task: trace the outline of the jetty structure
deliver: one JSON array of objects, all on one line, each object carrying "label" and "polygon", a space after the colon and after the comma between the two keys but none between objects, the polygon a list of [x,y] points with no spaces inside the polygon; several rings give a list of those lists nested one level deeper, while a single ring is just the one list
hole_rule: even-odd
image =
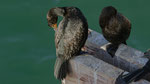
[{"label": "jetty structure", "polygon": [[[110,42],[106,41],[102,34],[96,32],[92,30],[89,30],[89,33],[88,38],[85,45],[85,49],[87,53],[80,55],[75,57],[69,61],[71,73],[67,75],[67,76],[63,81],[62,79],[62,84],[115,84],[115,82],[119,75],[123,72],[131,72],[143,67],[146,63],[148,60],[148,59],[143,57],[144,53],[140,51],[129,46],[123,44],[119,45],[119,47],[115,54],[115,57],[112,58],[106,51],[106,45],[110,44],[108,43]],[[147,74],[144,79],[140,79],[142,80],[135,82],[130,83],[132,84],[150,84],[150,74]]]}]

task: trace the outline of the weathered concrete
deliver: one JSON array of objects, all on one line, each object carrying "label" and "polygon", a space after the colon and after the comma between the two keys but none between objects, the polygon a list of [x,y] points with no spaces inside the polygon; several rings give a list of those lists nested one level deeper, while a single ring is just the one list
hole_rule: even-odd
[{"label": "weathered concrete", "polygon": [[[85,54],[74,58],[75,59],[70,60],[70,66],[71,72],[62,82],[62,84],[114,84],[116,79],[116,78],[124,71],[120,69],[115,67],[114,66],[107,63],[90,55],[86,54]],[[131,83],[134,84],[149,84],[149,82],[145,80],[141,80],[141,81]]]},{"label": "weathered concrete", "polygon": [[121,75],[122,70],[115,67],[109,64],[90,55],[86,54],[86,55],[79,56],[75,58],[70,61],[71,66],[70,68],[72,69],[72,73],[68,75],[66,79],[62,82],[66,82],[63,84],[111,84],[115,82],[115,78],[117,78],[120,73]]}]

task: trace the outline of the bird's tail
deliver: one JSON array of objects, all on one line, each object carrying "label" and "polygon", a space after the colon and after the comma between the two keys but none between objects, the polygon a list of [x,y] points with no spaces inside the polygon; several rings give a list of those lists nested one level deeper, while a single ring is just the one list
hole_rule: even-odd
[{"label": "bird's tail", "polygon": [[122,74],[118,76],[120,77],[117,78],[116,84],[120,84],[119,83],[121,84],[120,81],[126,83],[124,84],[129,84],[130,82],[135,81],[135,82],[143,78],[146,74],[150,73],[150,59],[145,65],[144,67],[135,71],[129,73],[125,75]]},{"label": "bird's tail", "polygon": [[56,60],[55,64],[54,73],[54,74],[56,78],[57,79],[61,80],[64,79],[69,72],[69,62],[70,61],[66,60],[65,61],[58,57]]},{"label": "bird's tail", "polygon": [[137,81],[143,78],[146,74],[150,73],[150,59],[145,65],[142,70],[142,72],[139,76],[135,78],[135,81]]},{"label": "bird's tail", "polygon": [[135,80],[135,82],[140,80],[141,79],[147,74],[149,73],[146,71],[141,71],[141,74],[135,78],[134,82]]},{"label": "bird's tail", "polygon": [[[124,79],[128,83],[132,82],[132,81],[135,81],[135,79],[137,79],[137,77],[141,77],[140,75],[142,75],[144,73],[144,70],[143,69],[139,69],[135,71],[130,73],[130,74],[127,75],[124,77]],[[137,81],[137,80],[136,81]]]},{"label": "bird's tail", "polygon": [[136,78],[140,76],[143,72],[143,70],[141,69],[139,69],[133,72],[131,72],[127,74],[123,75],[123,74],[122,72],[116,80],[115,84],[128,84],[134,81],[135,81]]},{"label": "bird's tail", "polygon": [[123,44],[127,45],[126,41],[124,41]]}]

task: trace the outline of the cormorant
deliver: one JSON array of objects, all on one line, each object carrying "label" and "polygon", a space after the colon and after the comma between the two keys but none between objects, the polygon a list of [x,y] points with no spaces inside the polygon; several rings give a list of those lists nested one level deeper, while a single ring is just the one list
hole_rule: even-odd
[{"label": "cormorant", "polygon": [[106,47],[108,48],[106,48],[108,53],[113,57],[114,56],[116,51],[118,48],[119,44],[124,43],[122,44],[126,44],[126,40],[127,40],[130,34],[131,28],[131,24],[129,20],[115,9],[115,8],[111,6],[108,6],[103,8],[99,18],[99,23],[102,30],[103,36],[104,36],[106,40],[108,40],[111,44]]},{"label": "cormorant", "polygon": [[138,80],[143,79],[143,77],[147,75],[149,72],[150,74],[150,59],[145,65],[143,68],[139,69],[136,70],[127,74],[123,75],[123,73],[120,75],[119,76],[116,80],[116,83],[114,84],[128,84],[134,81],[135,82],[140,81]]},{"label": "cormorant", "polygon": [[[69,69],[69,61],[71,58],[80,54],[81,49],[84,45],[88,35],[88,24],[86,19],[82,13],[79,8],[75,7],[58,7],[54,8],[51,8],[47,14],[48,25],[53,28],[55,29],[55,40],[56,54],[57,58],[55,64],[54,70],[54,74],[57,79],[61,80],[65,78],[68,73],[69,75],[70,70]],[[58,29],[57,26],[57,20],[58,16],[62,16],[63,18],[59,24]]]},{"label": "cormorant", "polygon": [[150,59],[150,49],[148,49],[144,54],[143,58],[144,57]]},{"label": "cormorant", "polygon": [[128,84],[134,81],[134,82],[139,81],[139,80],[144,78],[149,72],[150,74],[150,49],[145,52],[143,57],[145,57],[149,59],[145,65],[144,64],[143,68],[141,68],[127,74],[123,75],[123,73],[120,75],[119,76],[116,80],[116,83],[114,84]]}]

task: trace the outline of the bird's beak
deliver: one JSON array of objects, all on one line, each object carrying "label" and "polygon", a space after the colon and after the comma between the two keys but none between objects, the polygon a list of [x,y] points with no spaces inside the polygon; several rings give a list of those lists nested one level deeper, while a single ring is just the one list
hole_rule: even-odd
[{"label": "bird's beak", "polygon": [[55,31],[57,28],[57,24],[53,24],[52,27],[52,29],[53,27]]}]

